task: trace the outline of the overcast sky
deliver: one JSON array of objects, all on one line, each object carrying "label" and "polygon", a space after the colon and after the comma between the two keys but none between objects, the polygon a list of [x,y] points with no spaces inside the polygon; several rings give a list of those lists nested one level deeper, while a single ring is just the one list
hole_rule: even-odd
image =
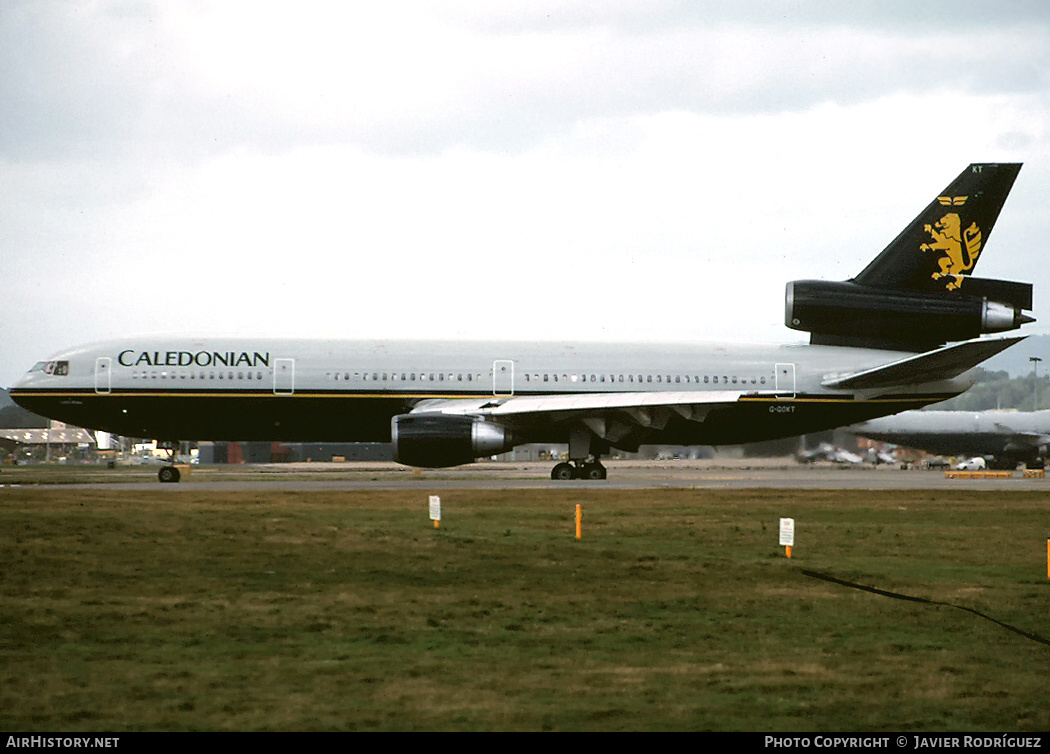
[{"label": "overcast sky", "polygon": [[851,278],[969,162],[1025,162],[976,273],[1036,283],[1035,333],[1050,333],[1050,213],[1050,2],[813,2],[805,1],[395,2],[3,1],[0,7],[0,385],[9,385],[34,362],[72,344],[153,332],[309,336],[791,342],[807,337],[783,327],[784,284],[796,278]]}]

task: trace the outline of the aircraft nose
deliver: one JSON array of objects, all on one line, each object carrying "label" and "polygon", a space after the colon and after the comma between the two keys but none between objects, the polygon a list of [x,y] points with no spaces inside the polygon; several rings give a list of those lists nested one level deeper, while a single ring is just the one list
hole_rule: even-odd
[{"label": "aircraft nose", "polygon": [[33,369],[22,374],[11,386],[11,390],[15,390],[27,386],[32,381]]}]

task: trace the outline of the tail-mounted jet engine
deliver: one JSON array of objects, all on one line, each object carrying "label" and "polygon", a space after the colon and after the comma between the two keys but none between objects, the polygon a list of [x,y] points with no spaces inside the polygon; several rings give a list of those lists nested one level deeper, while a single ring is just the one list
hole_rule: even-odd
[{"label": "tail-mounted jet engine", "polygon": [[474,417],[437,414],[407,414],[393,417],[391,424],[393,455],[395,461],[409,466],[433,468],[453,466],[472,462],[478,458],[494,455],[511,449],[514,444],[511,432],[499,424]]},{"label": "tail-mounted jet engine", "polygon": [[837,282],[808,280],[788,282],[785,299],[785,324],[790,328],[811,333],[811,342],[815,344],[842,345],[885,343],[890,346],[925,350],[948,342],[975,338],[983,334],[1012,330],[1035,320],[1021,312],[1032,307],[1032,284],[967,277],[962,285],[967,290],[948,293],[866,286],[851,281]]}]

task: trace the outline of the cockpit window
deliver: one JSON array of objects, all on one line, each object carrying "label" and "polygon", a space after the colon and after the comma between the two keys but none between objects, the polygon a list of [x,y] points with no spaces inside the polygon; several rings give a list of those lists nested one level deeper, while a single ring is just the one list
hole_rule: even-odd
[{"label": "cockpit window", "polygon": [[44,373],[53,376],[67,376],[69,372],[69,362],[64,360],[52,361],[46,363],[43,368]]}]

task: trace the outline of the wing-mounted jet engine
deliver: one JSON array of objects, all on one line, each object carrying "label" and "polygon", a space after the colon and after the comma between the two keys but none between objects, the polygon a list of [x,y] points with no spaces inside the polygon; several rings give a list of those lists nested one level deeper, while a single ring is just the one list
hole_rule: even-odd
[{"label": "wing-mounted jet engine", "polygon": [[1032,309],[1032,284],[970,277],[1019,170],[1020,164],[974,164],[969,166],[855,278],[842,282],[807,280],[788,282],[785,299],[785,324],[792,329],[810,332],[813,344],[871,347],[924,351],[951,342],[1014,329],[1035,320],[1022,312]]},{"label": "wing-mounted jet engine", "polygon": [[395,461],[408,465],[427,468],[438,468],[470,463],[479,458],[495,455],[511,449],[515,444],[510,430],[497,423],[471,416],[460,416],[422,413],[399,415],[391,419],[391,441]]}]

